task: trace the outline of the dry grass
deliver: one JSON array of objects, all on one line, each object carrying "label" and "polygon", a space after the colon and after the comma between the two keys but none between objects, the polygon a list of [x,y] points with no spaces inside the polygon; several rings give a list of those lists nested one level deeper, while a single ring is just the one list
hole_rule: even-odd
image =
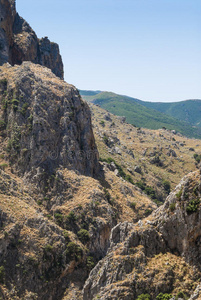
[{"label": "dry grass", "polygon": [[[96,105],[90,104],[90,107],[92,111],[92,121],[94,128],[95,137],[99,152],[101,158],[105,159],[111,157],[119,164],[121,165],[126,173],[131,175],[134,182],[136,182],[144,178],[146,183],[151,186],[156,187],[162,191],[161,187],[160,187],[162,180],[168,180],[171,184],[172,190],[178,184],[183,176],[192,171],[196,170],[195,161],[193,157],[194,152],[195,153],[201,154],[201,140],[187,138],[183,136],[173,134],[172,132],[163,129],[155,130],[144,129],[139,130],[131,125],[126,123],[122,124],[119,119],[119,118],[114,115],[110,114],[112,121],[106,121],[104,117],[107,112]],[[106,145],[103,140],[104,134],[114,139],[114,137],[119,139],[120,143],[115,143],[114,146],[117,146],[121,150],[122,155],[111,153],[111,148]],[[149,162],[153,158],[152,153],[160,153],[160,159],[163,163],[162,168]],[[142,169],[142,174],[139,174],[133,171],[135,166],[140,166]],[[167,154],[170,148],[176,152],[177,157],[169,156]],[[132,150],[135,156],[134,160],[127,152],[127,150]],[[129,173],[127,169],[131,169],[133,174]],[[104,128],[100,123],[104,120]],[[195,151],[190,151],[189,148],[194,148]],[[142,154],[146,149],[146,155]],[[114,126],[110,125],[114,122]]]}]

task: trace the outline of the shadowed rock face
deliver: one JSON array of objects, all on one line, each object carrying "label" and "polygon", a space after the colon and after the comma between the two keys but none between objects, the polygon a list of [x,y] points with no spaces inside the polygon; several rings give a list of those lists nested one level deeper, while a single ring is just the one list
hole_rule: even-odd
[{"label": "shadowed rock face", "polygon": [[47,37],[40,39],[38,39],[35,33],[27,22],[21,17],[20,17],[16,11],[15,5],[15,1],[11,0],[2,0],[0,4],[0,65],[5,64],[3,63],[8,62],[12,65],[16,64],[20,64],[24,61],[30,61],[34,63],[43,65],[51,69],[56,76],[63,78],[63,66],[62,59],[59,52],[59,48],[57,44],[50,42]]},{"label": "shadowed rock face", "polygon": [[29,62],[25,62],[20,66],[16,66],[5,65],[0,68],[0,118],[4,127],[4,134],[8,139],[7,150],[13,167],[22,175],[39,177],[43,173],[53,174],[55,170],[59,166],[77,170],[82,174],[93,176],[98,173],[98,162],[97,151],[92,130],[90,110],[88,106],[81,98],[77,89],[73,86],[68,84],[54,75],[49,69]]}]

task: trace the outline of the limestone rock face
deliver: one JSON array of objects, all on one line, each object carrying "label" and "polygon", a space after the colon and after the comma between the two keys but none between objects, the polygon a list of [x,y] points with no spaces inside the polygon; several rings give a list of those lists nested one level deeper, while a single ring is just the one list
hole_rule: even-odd
[{"label": "limestone rock face", "polygon": [[[201,209],[200,205],[201,193],[200,176],[199,172],[194,172],[184,177],[180,183],[176,188],[168,197],[164,205],[159,208],[147,219],[141,220],[136,224],[125,222],[119,224],[112,229],[110,239],[110,246],[106,255],[95,267],[91,272],[85,284],[83,291],[83,300],[102,299],[136,299],[141,293],[147,293],[151,295],[151,299],[155,299],[159,293],[171,293],[175,295],[182,290],[190,297],[193,288],[189,288],[190,280],[194,289],[199,281],[201,268],[201,245],[200,241],[201,237]],[[176,278],[182,278],[182,284],[180,287],[179,282]],[[199,293],[197,289],[190,299],[194,299],[194,295]]]},{"label": "limestone rock face", "polygon": [[51,69],[56,76],[63,78],[63,65],[61,57],[59,52],[59,48],[57,44],[50,42],[47,37],[40,39],[38,39],[35,33],[27,22],[21,17],[17,14],[15,7],[15,0],[2,0],[0,4],[0,19],[1,23],[0,30],[0,65],[6,62],[8,62],[13,65],[16,64],[20,64],[24,61],[30,61],[34,63],[40,64],[47,67]]},{"label": "limestone rock face", "polygon": [[7,138],[5,146],[11,163],[13,167],[20,175],[38,180],[45,174],[53,174],[58,166],[76,170],[85,175],[92,176],[97,174],[99,166],[98,161],[98,154],[92,130],[90,110],[88,106],[81,98],[77,89],[73,86],[68,84],[54,75],[49,69],[29,62],[23,62],[21,66],[16,65],[13,67],[7,64],[0,68],[0,115],[2,134]]}]

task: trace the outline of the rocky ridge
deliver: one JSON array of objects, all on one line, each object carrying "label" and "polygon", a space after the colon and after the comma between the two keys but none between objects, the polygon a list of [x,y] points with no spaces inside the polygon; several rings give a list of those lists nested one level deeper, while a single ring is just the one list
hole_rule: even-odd
[{"label": "rocky ridge", "polygon": [[63,78],[63,65],[61,56],[59,52],[59,48],[57,44],[51,42],[47,37],[40,39],[38,39],[35,33],[28,23],[16,12],[15,0],[2,0],[0,3],[0,65],[2,65],[8,61],[11,65],[20,64],[24,61],[30,61],[34,63],[43,65],[51,69],[56,76]]},{"label": "rocky ridge", "polygon": [[[111,230],[119,221],[127,220],[136,221],[148,210],[153,211],[157,205],[140,192],[137,187],[117,176],[109,170],[107,164],[100,165],[98,161],[98,153],[93,134],[89,108],[86,102],[82,100],[74,86],[68,84],[54,75],[48,68],[28,62],[24,62],[19,66],[3,65],[0,69],[0,186],[1,217],[0,219],[1,247],[0,273],[1,295],[6,299],[33,297],[40,299],[71,299],[71,291],[78,300],[81,296],[81,290],[91,268],[106,254]],[[139,199],[138,203],[133,202]]]},{"label": "rocky ridge", "polygon": [[25,62],[20,66],[12,67],[8,65],[4,65],[0,70],[1,106],[1,127],[3,130],[2,134],[7,142],[7,152],[14,168],[22,175],[29,177],[40,177],[42,173],[53,174],[55,169],[61,165],[64,167],[73,168],[79,171],[83,174],[94,176],[98,173],[98,153],[96,147],[91,125],[90,112],[86,103],[81,99],[77,90],[73,86],[66,83],[57,77],[48,69],[29,62]]},{"label": "rocky ridge", "polygon": [[[175,296],[181,291],[187,297],[191,294],[191,290],[195,289],[200,280],[200,273],[201,269],[200,260],[201,247],[200,240],[201,236],[200,225],[201,220],[200,197],[201,193],[200,178],[200,172],[194,172],[184,177],[180,183],[168,197],[163,206],[159,208],[148,218],[140,221],[136,224],[125,222],[119,224],[112,229],[110,240],[110,247],[104,259],[99,262],[91,272],[85,284],[83,291],[83,299],[87,300],[94,299],[136,299],[139,295],[147,293],[154,299],[161,293],[171,293]],[[200,290],[198,287],[195,294],[193,299],[201,299]],[[174,279],[179,277],[179,281]]]},{"label": "rocky ridge", "polygon": [[[183,295],[192,299],[200,299],[200,206],[201,192],[199,171],[190,173],[178,185],[178,177],[196,167],[192,152],[199,153],[201,145],[198,140],[190,140],[165,130],[153,131],[133,127],[125,123],[125,118],[119,118],[91,105],[97,148],[93,134],[89,107],[81,98],[76,88],[60,79],[62,72],[53,74],[51,70],[57,58],[57,48],[54,57],[47,37],[40,42],[28,24],[15,13],[15,1],[2,0],[0,4],[1,14],[2,63],[14,58],[19,60],[19,65],[4,64],[0,69],[0,297],[7,299],[69,300],[76,299],[136,299],[140,294],[148,293],[153,300],[161,293],[170,293],[174,296]],[[152,194],[148,194],[151,186],[161,187],[162,182],[160,178],[169,179],[174,190],[159,209],[153,199]],[[168,192],[163,184],[161,198],[163,202]],[[136,184],[137,180],[149,184],[148,189]],[[100,153],[102,162],[98,161],[98,149]],[[48,68],[33,63],[46,64]],[[30,59],[32,62],[22,62]]]}]

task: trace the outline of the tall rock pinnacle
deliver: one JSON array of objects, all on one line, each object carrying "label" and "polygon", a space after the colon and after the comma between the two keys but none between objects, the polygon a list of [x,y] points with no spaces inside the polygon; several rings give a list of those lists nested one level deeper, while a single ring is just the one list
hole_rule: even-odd
[{"label": "tall rock pinnacle", "polygon": [[32,29],[28,23],[16,12],[15,0],[1,0],[0,3],[0,65],[2,65],[8,61],[11,65],[18,64],[20,65],[23,61],[28,61],[45,66],[51,69],[55,75],[63,79],[64,72],[63,71],[63,64],[61,56],[59,52],[59,47],[56,43],[52,43],[47,37],[40,39],[37,38],[36,33]]}]

